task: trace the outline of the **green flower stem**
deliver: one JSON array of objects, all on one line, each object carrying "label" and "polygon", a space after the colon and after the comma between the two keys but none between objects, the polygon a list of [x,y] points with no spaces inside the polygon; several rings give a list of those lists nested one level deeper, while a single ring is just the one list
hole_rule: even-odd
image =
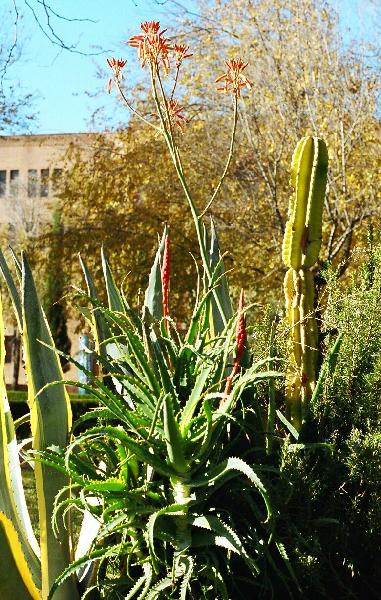
[{"label": "green flower stem", "polygon": [[211,198],[202,212],[198,217],[201,221],[201,219],[209,209],[214,201],[220,189],[229,169],[233,154],[236,132],[238,116],[238,99],[236,94],[234,98],[233,126],[231,135],[230,146],[227,161],[224,170]]},{"label": "green flower stem", "polygon": [[[155,72],[151,69],[152,92],[155,103],[162,126],[162,132],[166,141],[175,169],[189,205],[194,223],[202,260],[207,276],[209,285],[212,281],[212,272],[209,264],[199,216],[185,177],[179,152],[174,140],[170,117],[166,102],[165,94],[160,77],[157,73],[157,79],[158,79],[164,101],[164,105],[166,108],[169,131],[166,125],[157,92]],[[218,296],[217,291],[214,291],[213,294],[224,324],[227,324],[226,314]]]}]

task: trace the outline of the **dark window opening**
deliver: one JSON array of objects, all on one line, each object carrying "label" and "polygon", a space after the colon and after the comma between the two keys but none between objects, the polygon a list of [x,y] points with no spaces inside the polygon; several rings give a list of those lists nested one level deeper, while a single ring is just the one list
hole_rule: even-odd
[{"label": "dark window opening", "polygon": [[43,197],[47,197],[49,194],[49,169],[41,169],[40,191],[40,196]]},{"label": "dark window opening", "polygon": [[28,197],[36,197],[37,195],[38,179],[38,174],[37,169],[29,169],[28,172]]},{"label": "dark window opening", "polygon": [[0,170],[0,196],[5,196],[6,192],[6,171],[4,170]]},{"label": "dark window opening", "polygon": [[17,196],[18,192],[19,178],[19,170],[11,170],[10,173],[10,194],[13,196]]}]

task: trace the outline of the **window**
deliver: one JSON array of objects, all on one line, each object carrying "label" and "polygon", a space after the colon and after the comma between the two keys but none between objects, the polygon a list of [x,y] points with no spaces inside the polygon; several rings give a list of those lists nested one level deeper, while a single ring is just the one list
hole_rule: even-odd
[{"label": "window", "polygon": [[37,169],[29,169],[28,172],[28,197],[36,197],[37,195],[38,174]]},{"label": "window", "polygon": [[6,171],[4,170],[0,170],[0,196],[5,196],[6,192]]},{"label": "window", "polygon": [[49,169],[41,169],[40,192],[40,196],[43,197],[47,197],[49,194]]},{"label": "window", "polygon": [[13,196],[17,196],[18,192],[19,176],[19,170],[11,170],[10,173],[10,194]]}]

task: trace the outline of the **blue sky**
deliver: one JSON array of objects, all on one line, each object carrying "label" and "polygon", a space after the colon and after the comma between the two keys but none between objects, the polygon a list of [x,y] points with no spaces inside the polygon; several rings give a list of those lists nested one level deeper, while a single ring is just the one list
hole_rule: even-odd
[{"label": "blue sky", "polygon": [[[105,92],[105,84],[97,76],[100,67],[104,66],[106,56],[126,56],[126,49],[122,42],[139,29],[139,23],[143,20],[157,19],[164,23],[169,4],[162,1],[161,6],[153,0],[51,0],[50,5],[69,18],[91,18],[93,22],[65,22],[59,19],[53,22],[54,30],[68,44],[76,44],[78,50],[88,53],[103,52],[94,56],[71,53],[53,45],[39,29],[32,13],[23,0],[15,0],[23,17],[19,38],[22,43],[22,56],[8,71],[8,81],[19,82],[24,91],[36,93],[35,109],[39,114],[38,121],[32,126],[31,133],[45,133],[87,131],[92,129],[91,116],[98,107],[108,105],[111,111],[115,110],[115,105]],[[345,38],[370,37],[374,17],[371,11],[364,11],[362,0],[329,0],[339,13]],[[0,5],[12,7],[13,0],[0,0]],[[194,4],[193,0],[183,0],[183,4],[190,8]],[[38,6],[37,0],[27,0],[32,6]],[[40,12],[40,20],[44,23],[44,15]]]}]

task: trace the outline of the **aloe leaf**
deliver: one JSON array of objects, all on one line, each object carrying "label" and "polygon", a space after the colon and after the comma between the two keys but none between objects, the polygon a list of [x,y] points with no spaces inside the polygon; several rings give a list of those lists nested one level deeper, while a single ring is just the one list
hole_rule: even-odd
[{"label": "aloe leaf", "polygon": [[299,437],[299,433],[295,428],[281,412],[280,410],[277,410],[276,413],[281,422],[285,425],[288,430],[297,441]]},{"label": "aloe leaf", "polygon": [[151,368],[149,364],[145,354],[144,347],[139,338],[131,331],[125,331],[131,353],[135,356],[136,363],[139,368],[144,374],[146,378],[146,382],[156,394],[160,394],[161,389],[158,381],[154,372]]},{"label": "aloe leaf", "polygon": [[117,546],[112,546],[111,548],[107,546],[93,551],[73,562],[58,576],[51,589],[47,597],[47,600],[52,600],[53,596],[55,600],[59,591],[61,588],[62,584],[78,571],[78,569],[100,559],[119,555],[122,548],[122,544]]},{"label": "aloe leaf", "polygon": [[[103,427],[95,427],[91,429],[85,434],[76,439],[76,444],[89,437],[102,436],[100,437],[109,436],[120,441],[140,460],[148,464],[149,465],[160,474],[169,477],[175,477],[179,475],[172,467],[147,450],[140,444],[136,443],[131,437],[122,430],[118,428],[109,426]],[[73,444],[69,448],[69,452],[73,445]]]},{"label": "aloe leaf", "polygon": [[260,570],[255,560],[248,555],[239,537],[233,529],[216,516],[207,514],[209,515],[196,516],[191,522],[193,526],[209,530],[215,533],[218,537],[222,537],[226,539],[230,545],[232,550],[240,556],[248,565],[253,573],[257,574]]},{"label": "aloe leaf", "polygon": [[122,298],[118,289],[116,285],[107,259],[105,251],[102,245],[101,252],[101,256],[103,272],[106,285],[109,306],[110,310],[124,313],[124,304]]},{"label": "aloe leaf", "polygon": [[[214,295],[211,301],[212,325],[212,335],[215,336],[223,332],[225,328],[225,323],[232,318],[233,314],[232,306],[229,292],[228,283],[222,259],[218,237],[215,225],[211,217],[211,233],[209,251],[210,267],[213,274],[213,278],[220,277],[219,282],[215,290]],[[218,296],[219,302],[223,312],[222,316],[220,309],[217,305],[215,296]]]},{"label": "aloe leaf", "polygon": [[98,296],[92,276],[85,262],[79,254],[80,265],[83,271],[88,291],[88,294],[95,307],[91,310],[91,317],[93,328],[93,332],[96,344],[97,351],[103,356],[106,357],[106,349],[103,343],[106,339],[110,337],[107,325],[99,308],[97,305],[98,301]]},{"label": "aloe leaf", "polygon": [[266,505],[268,519],[270,519],[272,515],[272,509],[268,492],[261,480],[255,472],[255,470],[244,461],[237,457],[229,457],[229,458],[210,470],[203,476],[199,478],[189,480],[188,484],[190,488],[205,487],[212,485],[216,481],[227,474],[231,471],[244,474],[259,491]]},{"label": "aloe leaf", "polygon": [[152,558],[153,566],[156,572],[158,572],[157,565],[159,560],[156,554],[154,546],[154,530],[157,518],[161,516],[169,514],[173,516],[179,516],[184,514],[185,505],[176,503],[166,506],[150,515],[147,526],[148,543],[150,554]]},{"label": "aloe leaf", "polygon": [[138,600],[143,600],[146,596],[148,592],[151,585],[153,574],[152,566],[147,563],[143,563],[142,565],[144,573],[142,577],[138,579],[136,583],[125,598],[125,600],[131,600],[137,593],[142,586],[144,586],[143,589],[138,598]]},{"label": "aloe leaf", "polygon": [[189,397],[182,412],[180,423],[181,430],[183,435],[185,434],[189,427],[190,422],[193,416],[195,410],[199,402],[205,385],[213,368],[213,364],[209,366],[204,368],[198,376],[196,380],[195,384]]},{"label": "aloe leaf", "polygon": [[227,550],[237,553],[237,549],[226,536],[222,535],[217,535],[215,532],[209,531],[192,532],[192,548],[196,548],[204,546],[211,546],[216,545],[224,548]]},{"label": "aloe leaf", "polygon": [[165,227],[165,229],[155,256],[153,265],[150,272],[148,286],[145,293],[145,297],[143,309],[143,319],[148,325],[153,321],[159,321],[163,316],[163,298],[162,291],[161,268],[162,258],[164,250],[165,239],[167,231]]},{"label": "aloe leaf", "polygon": [[[58,355],[45,345],[54,347],[52,337],[43,311],[39,301],[30,268],[25,256],[22,255],[22,297],[23,319],[23,337],[25,353],[25,360],[28,382],[28,398],[31,414],[31,425],[34,449],[38,451],[47,449],[51,445],[66,447],[72,420],[70,401],[67,393],[63,385],[43,390],[40,394],[37,393],[49,383],[64,379]],[[65,569],[70,559],[69,542],[69,533],[63,524],[59,530],[59,540],[55,537],[50,520],[54,507],[54,499],[59,490],[69,484],[67,477],[37,461],[35,468],[36,488],[39,512],[42,582],[42,595],[46,597],[57,576]],[[74,582],[70,580],[57,592],[56,600],[75,600],[79,596]]]},{"label": "aloe leaf", "polygon": [[166,394],[164,398],[163,407],[163,419],[165,439],[167,448],[167,452],[170,463],[179,474],[185,474],[188,470],[188,465],[185,459],[183,446],[184,445],[179,426],[174,416],[172,400],[170,394]]},{"label": "aloe leaf", "polygon": [[147,597],[147,600],[155,600],[159,597],[161,592],[169,588],[173,588],[173,578],[171,577],[165,577],[157,583],[156,583],[154,587],[149,593]]},{"label": "aloe leaf", "polygon": [[160,375],[162,383],[163,388],[166,393],[171,395],[174,409],[177,412],[179,408],[179,404],[176,389],[173,382],[171,374],[164,357],[160,343],[156,336],[154,330],[151,330],[150,335],[150,341],[152,350]]},{"label": "aloe leaf", "polygon": [[190,585],[190,581],[193,573],[194,567],[194,559],[190,556],[185,556],[180,559],[179,564],[183,567],[184,571],[184,575],[181,583],[180,590],[180,600],[186,600],[188,588]]}]

